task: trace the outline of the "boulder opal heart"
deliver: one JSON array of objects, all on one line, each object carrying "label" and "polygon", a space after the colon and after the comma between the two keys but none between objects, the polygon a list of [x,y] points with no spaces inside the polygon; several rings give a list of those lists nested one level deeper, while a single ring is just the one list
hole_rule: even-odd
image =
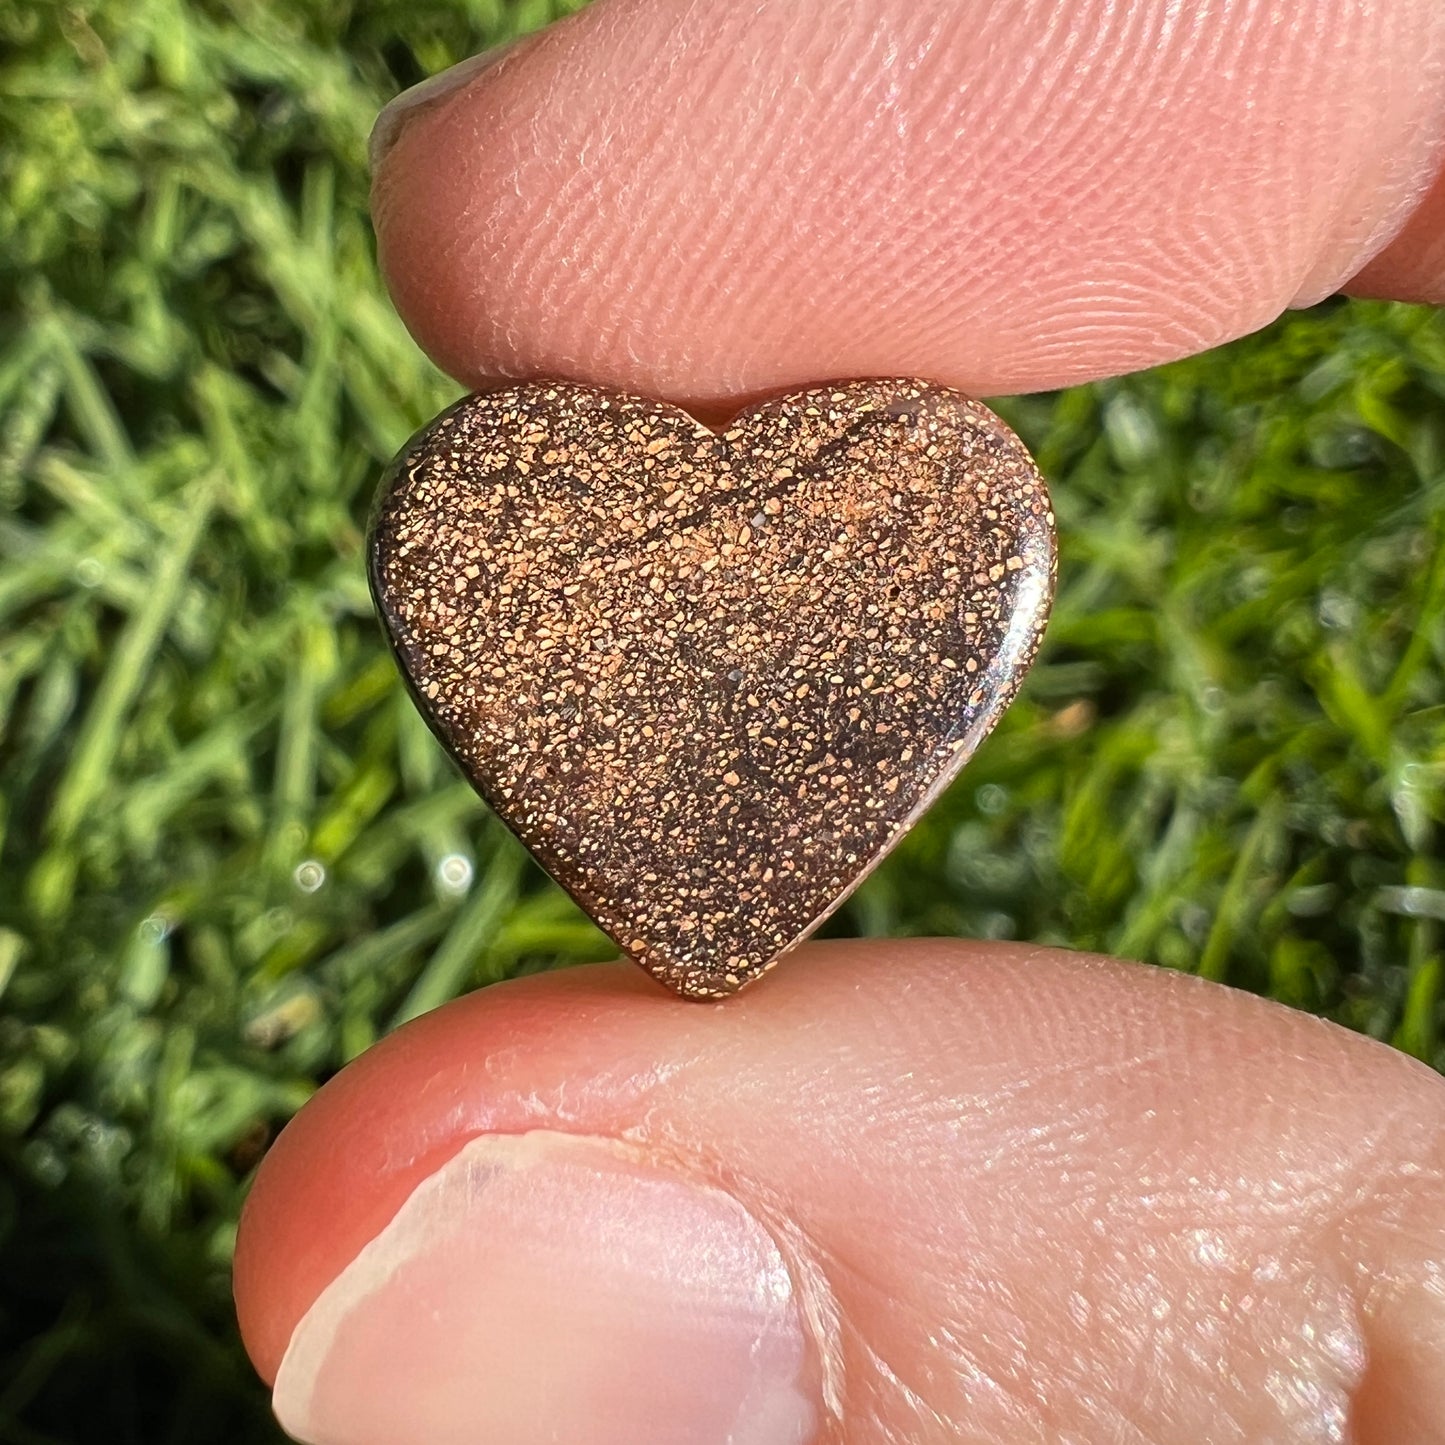
[{"label": "boulder opal heart", "polygon": [[1048,614],[1055,559],[1052,513],[1043,480],[1021,443],[992,412],[958,394],[913,381],[861,381],[801,392],[748,409],[720,436],[671,405],[571,385],[539,382],[462,400],[414,438],[383,481],[372,528],[372,588],[398,659],[430,724],[475,787],[556,880],[637,963],[682,994],[710,999],[730,993],[762,972],[836,908],[954,776],[1002,714],[1032,659]]}]

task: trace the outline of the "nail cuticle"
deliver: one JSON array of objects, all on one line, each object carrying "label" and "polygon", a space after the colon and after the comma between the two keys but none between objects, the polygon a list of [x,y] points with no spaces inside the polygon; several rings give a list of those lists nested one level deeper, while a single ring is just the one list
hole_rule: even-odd
[{"label": "nail cuticle", "polygon": [[819,1439],[842,1438],[844,1391],[844,1356],[842,1346],[842,1318],[830,1280],[820,1260],[824,1252],[793,1217],[785,1200],[773,1196],[756,1180],[733,1169],[704,1151],[659,1151],[656,1145],[626,1135],[610,1142],[629,1154],[640,1167],[655,1169],[695,1181],[700,1188],[712,1190],[736,1202],[754,1224],[768,1236],[782,1261],[796,1302],[813,1383],[822,1400],[823,1413],[834,1432],[820,1432]]},{"label": "nail cuticle", "polygon": [[[816,1389],[821,1398],[823,1413],[837,1438],[841,1439],[844,1416],[844,1357],[842,1347],[842,1320],[835,1295],[822,1265],[817,1261],[819,1252],[807,1239],[802,1230],[783,1213],[751,1208],[749,1212],[772,1238],[790,1276]],[[821,1430],[819,1438],[833,1438]]]}]

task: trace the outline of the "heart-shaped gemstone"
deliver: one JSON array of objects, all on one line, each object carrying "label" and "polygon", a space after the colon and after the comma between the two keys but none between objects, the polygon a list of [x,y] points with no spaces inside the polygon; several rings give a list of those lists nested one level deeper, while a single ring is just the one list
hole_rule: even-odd
[{"label": "heart-shaped gemstone", "polygon": [[992,412],[961,395],[914,381],[861,381],[798,393],[747,410],[720,436],[672,406],[572,385],[539,382],[462,400],[410,442],[384,480],[373,523],[370,566],[374,594],[399,661],[430,724],[479,792],[547,870],[634,961],[683,994],[722,997],[758,975],[837,907],[960,769],[1011,701],[1036,649],[1049,610],[1055,555],[1052,512],[1042,479],[1023,445]]}]

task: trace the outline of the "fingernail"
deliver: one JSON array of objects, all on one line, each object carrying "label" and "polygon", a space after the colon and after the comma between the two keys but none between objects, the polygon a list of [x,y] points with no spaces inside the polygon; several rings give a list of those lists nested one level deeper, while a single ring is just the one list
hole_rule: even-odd
[{"label": "fingernail", "polygon": [[690,1445],[802,1445],[814,1439],[822,1421],[821,1393],[793,1279],[773,1238],[731,1194],[649,1163],[612,1141],[542,1132],[516,1136],[482,1136],[419,1186],[388,1225],[327,1288],[296,1327],[276,1380],[272,1404],[284,1429],[308,1445],[473,1445],[479,1441],[613,1445],[686,1441]]},{"label": "fingernail", "polygon": [[485,70],[489,69],[514,52],[517,46],[530,37],[521,37],[484,51],[432,76],[394,97],[379,113],[369,138],[369,167],[374,176],[386,154],[392,149],[406,124],[422,109],[432,105],[463,88]]}]

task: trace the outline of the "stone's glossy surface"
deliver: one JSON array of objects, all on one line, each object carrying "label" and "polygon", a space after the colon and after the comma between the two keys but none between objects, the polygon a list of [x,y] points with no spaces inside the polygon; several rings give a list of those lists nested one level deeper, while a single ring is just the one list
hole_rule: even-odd
[{"label": "stone's glossy surface", "polygon": [[1048,614],[1055,560],[1053,517],[1043,482],[1022,444],[989,410],[957,394],[910,381],[850,382],[777,399],[745,412],[720,436],[669,405],[563,384],[530,384],[462,401],[416,437],[392,467],[379,496],[371,537],[371,584],[397,656],[431,725],[489,804],[621,949],[664,983],[691,997],[722,997],[761,973],[840,904],[957,772],[1004,711],[1032,659]]}]

